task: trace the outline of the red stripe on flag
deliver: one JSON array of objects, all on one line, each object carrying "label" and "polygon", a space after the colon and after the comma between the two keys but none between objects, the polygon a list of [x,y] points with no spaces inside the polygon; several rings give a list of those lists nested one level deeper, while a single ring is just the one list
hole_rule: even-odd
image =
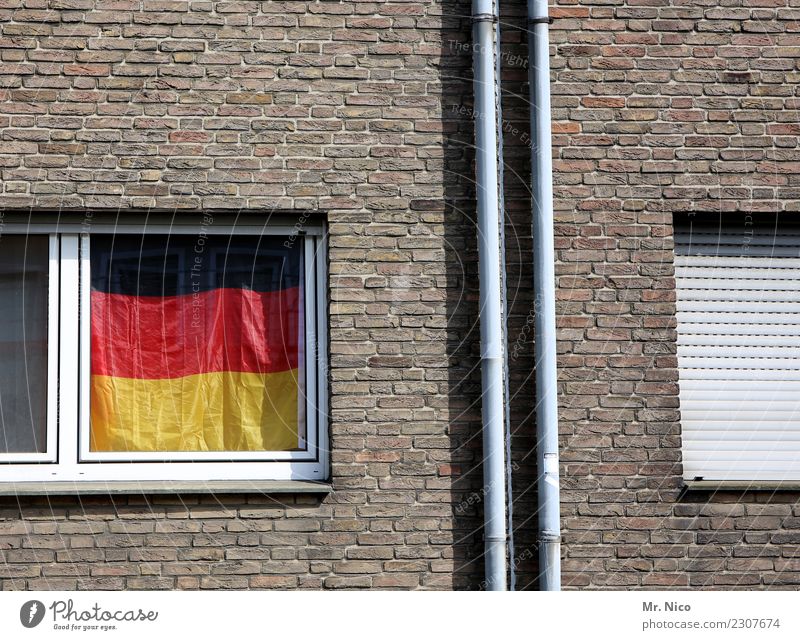
[{"label": "red stripe on flag", "polygon": [[298,365],[298,318],[301,311],[299,289],[295,288],[269,292],[257,292],[245,289],[219,289],[172,297],[136,296],[91,291],[92,375],[145,379],[165,379],[205,373],[226,371],[260,373],[269,373],[295,369]]}]

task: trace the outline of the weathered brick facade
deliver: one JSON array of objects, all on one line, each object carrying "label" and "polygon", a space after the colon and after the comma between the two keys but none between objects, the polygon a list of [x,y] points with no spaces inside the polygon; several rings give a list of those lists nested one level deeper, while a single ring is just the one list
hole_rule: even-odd
[{"label": "weathered brick facade", "polygon": [[680,431],[675,346],[675,297],[672,261],[672,215],[795,212],[800,204],[798,177],[797,57],[800,43],[800,9],[794,0],[758,0],[750,2],[669,2],[561,2],[555,10],[553,110],[558,158],[555,165],[557,187],[561,358],[564,485],[564,581],[573,587],[740,587],[753,588],[800,584],[800,506],[797,494],[760,492],[680,494],[681,481]]},{"label": "weathered brick facade", "polygon": [[[6,211],[53,211],[80,217],[86,209],[194,214],[227,210],[320,216],[329,222],[330,370],[333,493],[323,498],[301,495],[4,498],[0,506],[0,581],[5,589],[269,588],[479,588],[482,579],[480,405],[472,148],[469,2],[235,2],[134,0],[0,0],[0,205]],[[553,95],[560,339],[564,582],[571,588],[759,587],[800,584],[800,507],[797,494],[735,493],[680,496],[680,450],[671,241],[673,213],[795,210],[800,200],[797,182],[796,58],[800,45],[800,9],[794,0],[767,0],[723,8],[709,2],[560,2],[552,9]],[[532,319],[524,5],[503,8],[505,160],[516,550],[518,588],[536,588]]]},{"label": "weathered brick facade", "polygon": [[[463,283],[475,279],[470,116],[444,110],[445,99],[458,104],[470,91],[469,4],[320,2],[196,2],[60,0],[0,2],[2,206],[7,210],[38,211],[128,210],[174,212],[261,211],[327,218],[329,226],[331,436],[333,493],[329,496],[100,497],[4,499],[0,524],[0,578],[5,588],[443,588],[477,586],[481,578],[480,513],[455,508],[480,487],[479,377],[475,371],[475,301]],[[459,45],[442,54],[447,39]]]}]

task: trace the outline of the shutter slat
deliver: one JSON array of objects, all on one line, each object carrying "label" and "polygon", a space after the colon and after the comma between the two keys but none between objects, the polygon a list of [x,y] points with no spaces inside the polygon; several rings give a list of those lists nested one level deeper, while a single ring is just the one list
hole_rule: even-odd
[{"label": "shutter slat", "polygon": [[716,226],[693,225],[675,228],[675,267],[678,332],[677,350],[679,374],[684,474],[687,478],[700,477],[711,480],[800,480],[800,226],[788,230],[750,226],[738,232],[720,233]]},{"label": "shutter slat", "polygon": [[775,358],[800,359],[800,347],[753,345],[754,346],[711,344],[713,345],[681,345],[678,352],[684,357],[709,357],[722,356],[726,358]]},{"label": "shutter slat", "polygon": [[[728,452],[731,456],[733,460],[742,461],[749,461],[755,463],[759,462],[778,461],[788,462],[789,461],[800,461],[800,451],[753,450],[741,450],[734,452],[732,451]],[[713,454],[716,449],[709,448],[699,450],[697,453]],[[688,460],[699,460],[699,456],[695,455],[689,455]]]},{"label": "shutter slat", "polygon": [[779,382],[791,381],[800,383],[800,371],[785,370],[731,369],[685,368],[679,360],[680,380],[712,380],[719,383],[723,383],[730,380],[749,381],[760,384],[764,381]]},{"label": "shutter slat", "polygon": [[682,355],[679,349],[678,357],[680,365],[692,369],[749,369],[769,371],[796,371],[800,378],[800,361],[795,358],[745,358],[723,357],[694,357]]},{"label": "shutter slat", "polygon": [[684,394],[686,400],[681,403],[682,413],[690,409],[700,409],[706,407],[712,407],[716,410],[726,407],[744,408],[755,401],[764,401],[772,409],[797,409],[797,399],[788,393],[759,392],[748,393],[725,391],[696,391],[686,390]]},{"label": "shutter slat", "polygon": [[[689,462],[684,465],[684,477],[688,479],[703,478],[723,478],[730,481],[742,481],[746,483],[755,483],[759,481],[781,481],[788,482],[797,480],[796,463],[785,463],[780,466],[776,463],[769,464],[736,462],[732,464],[728,462],[721,465],[715,465],[711,463],[703,462],[704,467],[699,467],[697,463]],[[698,474],[691,475],[692,471],[701,468],[707,469],[706,475]]]},{"label": "shutter slat", "polygon": [[775,229],[748,229],[746,233],[726,233],[718,229],[700,228],[689,230],[680,227],[675,230],[674,236],[676,246],[682,246],[699,244],[718,245],[724,246],[729,245],[737,246],[745,244],[752,246],[759,246],[770,247],[774,244],[781,246],[786,245],[790,246],[795,245],[800,247],[800,229],[783,229],[779,231]]},{"label": "shutter slat", "polygon": [[788,293],[794,291],[800,291],[800,279],[787,279],[771,281],[763,279],[729,278],[695,278],[683,276],[675,283],[679,298],[683,292],[699,289],[705,291],[709,290],[722,291],[728,290],[752,292],[752,295],[756,295],[760,292],[775,291]]},{"label": "shutter slat", "polygon": [[[688,349],[693,346],[702,347],[708,346],[718,349],[722,347],[745,347],[755,349],[761,347],[774,347],[792,349],[800,347],[800,336],[766,335],[740,335],[712,334],[708,335],[696,334],[678,334],[678,346],[683,348],[682,354],[690,355],[699,355],[690,353]],[[771,355],[766,352],[762,355]]]},{"label": "shutter slat", "polygon": [[706,380],[681,382],[681,386],[688,389],[725,390],[738,392],[747,391],[759,392],[761,391],[792,392],[800,394],[800,381],[777,383],[770,385],[769,389],[757,387],[747,383],[746,381],[726,380],[722,382],[710,380]]},{"label": "shutter slat", "polygon": [[732,301],[728,300],[677,300],[677,312],[726,313],[732,313],[781,314],[792,314],[793,318],[787,318],[795,324],[800,323],[800,301],[775,301],[761,300],[754,296],[749,300]]},{"label": "shutter slat", "polygon": [[753,335],[776,336],[800,336],[800,325],[770,324],[763,324],[759,326],[757,334],[739,324],[723,324],[716,322],[687,322],[679,317],[678,327],[679,335],[681,331],[687,335],[701,335],[706,336],[729,335],[744,336]]},{"label": "shutter slat", "polygon": [[[800,447],[800,438],[796,431],[778,430],[759,430],[757,439],[747,432],[739,432],[731,431],[724,441],[720,441],[716,434],[702,431],[693,431],[683,437],[684,442],[696,443],[697,448],[717,448],[721,450],[730,449],[734,450],[744,448],[750,450],[772,450],[775,442],[769,442],[765,438],[781,438],[781,448],[787,448]],[[707,443],[713,442],[713,447]]]},{"label": "shutter slat", "polygon": [[680,380],[681,389],[694,393],[701,392],[728,393],[735,394],[739,397],[745,397],[745,394],[773,393],[777,395],[786,394],[794,394],[800,398],[800,381],[792,382],[793,381],[775,382],[767,388],[755,386],[746,381],[728,380],[721,381],[711,380]]},{"label": "shutter slat", "polygon": [[[762,403],[752,402],[747,405],[735,405],[728,403],[729,410],[735,407],[736,420],[751,424],[756,429],[760,429],[764,425],[783,425],[780,429],[800,427],[800,410],[775,408],[753,409],[753,405]],[[721,403],[693,410],[690,408],[681,410],[681,418],[687,421],[701,421],[729,423],[731,421],[720,417],[725,406]]]},{"label": "shutter slat", "polygon": [[706,457],[722,453],[729,453],[734,456],[733,460],[737,462],[749,462],[757,464],[760,463],[764,466],[776,463],[781,463],[788,468],[791,463],[796,463],[800,462],[800,451],[785,452],[767,451],[749,451],[727,452],[711,449],[706,450],[698,450],[692,455],[687,456],[686,461],[691,462],[703,462]]},{"label": "shutter slat", "polygon": [[715,278],[724,279],[732,277],[759,280],[797,280],[797,271],[789,268],[779,268],[775,266],[776,261],[772,261],[772,267],[756,268],[748,266],[737,267],[713,266],[683,266],[676,263],[675,270],[676,277],[685,278],[699,278],[704,279]]},{"label": "shutter slat", "polygon": [[727,324],[740,324],[744,325],[765,324],[795,325],[800,324],[800,315],[788,313],[731,312],[719,311],[679,311],[677,314],[678,322],[697,323],[703,323],[707,322]]},{"label": "shutter slat", "polygon": [[713,268],[744,269],[766,269],[782,271],[793,271],[800,268],[800,260],[795,252],[795,258],[777,256],[767,257],[752,257],[748,255],[737,256],[681,255],[676,255],[674,261],[675,266],[702,273],[704,269]]},{"label": "shutter slat", "polygon": [[774,290],[765,290],[755,291],[741,288],[735,289],[722,289],[698,288],[696,289],[681,289],[677,292],[679,299],[679,309],[681,303],[685,305],[691,302],[701,301],[704,305],[710,303],[735,302],[739,304],[756,302],[760,303],[792,303],[799,304],[800,291]]},{"label": "shutter slat", "polygon": [[800,253],[797,247],[785,246],[780,246],[770,247],[766,250],[768,246],[764,244],[758,245],[721,245],[717,246],[712,244],[698,243],[693,243],[691,247],[691,254],[687,248],[682,248],[676,252],[676,257],[683,257],[691,255],[704,256],[741,257],[747,257],[751,255],[759,249],[765,249],[759,252],[767,257],[793,258],[797,258]]}]

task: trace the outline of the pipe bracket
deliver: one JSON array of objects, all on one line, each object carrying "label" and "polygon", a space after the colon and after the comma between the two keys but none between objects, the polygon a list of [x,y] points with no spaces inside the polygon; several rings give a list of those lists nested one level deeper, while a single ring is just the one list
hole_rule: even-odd
[{"label": "pipe bracket", "polygon": [[488,536],[484,536],[484,541],[487,542],[491,542],[495,543],[500,542],[504,542],[506,541],[508,536],[500,536],[486,535]]},{"label": "pipe bracket", "polygon": [[537,538],[538,542],[546,544],[551,543],[561,543],[562,537],[558,534],[543,532]]},{"label": "pipe bracket", "polygon": [[483,13],[481,14],[474,14],[472,17],[472,22],[475,23],[486,22],[497,23],[497,15],[490,13]]},{"label": "pipe bracket", "polygon": [[528,18],[528,25],[543,24],[553,24],[554,20],[553,18],[548,16],[532,18]]}]

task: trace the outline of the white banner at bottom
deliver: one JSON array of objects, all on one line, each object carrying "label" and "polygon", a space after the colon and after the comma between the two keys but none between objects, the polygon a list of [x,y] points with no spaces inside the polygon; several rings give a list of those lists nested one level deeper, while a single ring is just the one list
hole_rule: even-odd
[{"label": "white banner at bottom", "polygon": [[383,640],[446,637],[483,640],[513,633],[515,637],[573,637],[625,639],[629,638],[734,639],[757,638],[767,640],[800,637],[800,595],[793,591],[748,592],[738,591],[693,592],[663,591],[525,593],[449,592],[278,592],[253,591],[199,592],[141,592],[0,592],[0,626],[3,638],[97,638],[132,639],[172,637],[217,637],[228,640],[238,637],[308,638],[312,635],[334,640],[373,637]]}]

